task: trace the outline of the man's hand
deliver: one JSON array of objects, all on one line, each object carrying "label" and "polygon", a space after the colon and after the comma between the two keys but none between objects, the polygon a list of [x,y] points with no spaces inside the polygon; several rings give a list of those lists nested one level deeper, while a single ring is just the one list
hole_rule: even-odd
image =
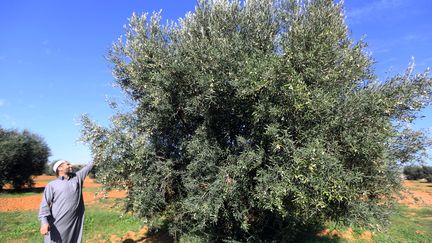
[{"label": "man's hand", "polygon": [[49,230],[49,224],[47,223],[48,224],[43,224],[40,229],[40,233],[43,235],[47,235]]}]

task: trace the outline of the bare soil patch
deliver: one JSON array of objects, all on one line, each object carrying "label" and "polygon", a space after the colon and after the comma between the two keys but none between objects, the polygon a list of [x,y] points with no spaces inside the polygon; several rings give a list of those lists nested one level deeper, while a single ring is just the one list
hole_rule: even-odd
[{"label": "bare soil patch", "polygon": [[372,232],[367,230],[368,231],[364,231],[360,236],[360,240],[361,239],[367,242],[372,242],[373,240],[373,234]]},{"label": "bare soil patch", "polygon": [[354,235],[353,237],[353,232],[352,228],[349,228],[345,231],[343,231],[335,229],[331,230],[329,229],[325,229],[318,233],[317,235],[321,237],[328,236],[331,238],[337,238],[349,241],[351,241],[355,240]]},{"label": "bare soil patch", "polygon": [[[0,198],[0,212],[22,211],[39,209],[42,198],[42,193],[37,195],[10,197],[4,198]],[[123,198],[127,195],[126,191],[109,191],[108,193],[104,194],[92,192],[83,192],[83,196],[86,206],[95,202],[100,198]],[[44,187],[46,186],[48,182],[55,179],[55,176],[39,176],[34,177],[35,183],[33,190],[42,192]],[[84,188],[98,188],[102,186],[93,180],[94,179],[87,178],[84,182]],[[10,189],[10,185],[6,185],[3,189]]]},{"label": "bare soil patch", "polygon": [[432,183],[416,181],[405,180],[403,183],[404,187],[406,190],[404,193],[403,191],[400,200],[399,198],[399,203],[406,205],[410,208],[418,208],[432,206]]}]

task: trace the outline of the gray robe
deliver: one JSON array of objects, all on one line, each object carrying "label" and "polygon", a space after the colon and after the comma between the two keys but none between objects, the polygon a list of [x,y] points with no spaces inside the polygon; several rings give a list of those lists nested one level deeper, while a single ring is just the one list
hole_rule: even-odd
[{"label": "gray robe", "polygon": [[49,223],[50,226],[48,235],[44,235],[44,242],[51,242],[74,243],[82,241],[82,237],[84,218],[84,203],[82,195],[83,181],[93,167],[93,163],[90,163],[67,179],[62,177],[59,177],[55,180],[48,183],[44,190],[42,201],[40,206],[39,217],[41,224]]}]

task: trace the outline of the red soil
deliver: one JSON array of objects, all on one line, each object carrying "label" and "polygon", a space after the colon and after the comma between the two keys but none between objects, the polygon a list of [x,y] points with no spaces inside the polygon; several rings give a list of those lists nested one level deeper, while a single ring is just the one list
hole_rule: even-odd
[{"label": "red soil", "polygon": [[[29,210],[34,210],[39,208],[42,198],[42,194],[37,195],[9,197],[0,198],[0,212],[20,211]],[[56,178],[53,176],[39,176],[34,178],[35,182],[34,188],[44,188],[48,182]],[[86,205],[94,203],[98,199],[105,196],[94,192],[83,192],[84,201]],[[124,198],[126,195],[126,191],[111,191],[106,194],[106,198]],[[101,186],[100,184],[96,183],[91,178],[87,178],[84,182],[84,188],[97,188]],[[3,189],[9,189],[11,185],[6,185]]]},{"label": "red soil", "polygon": [[406,191],[402,193],[402,197],[399,199],[399,203],[406,205],[411,208],[419,208],[428,206],[432,206],[432,183],[421,182],[417,181],[411,181],[405,180],[403,184],[407,191]]}]

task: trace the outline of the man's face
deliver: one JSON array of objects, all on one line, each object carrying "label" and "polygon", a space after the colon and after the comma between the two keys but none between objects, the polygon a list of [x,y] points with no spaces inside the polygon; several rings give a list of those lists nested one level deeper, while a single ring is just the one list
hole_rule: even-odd
[{"label": "man's face", "polygon": [[59,173],[64,172],[62,173],[68,174],[66,173],[71,173],[73,170],[72,165],[68,162],[64,162],[66,163],[62,163],[58,168]]}]

